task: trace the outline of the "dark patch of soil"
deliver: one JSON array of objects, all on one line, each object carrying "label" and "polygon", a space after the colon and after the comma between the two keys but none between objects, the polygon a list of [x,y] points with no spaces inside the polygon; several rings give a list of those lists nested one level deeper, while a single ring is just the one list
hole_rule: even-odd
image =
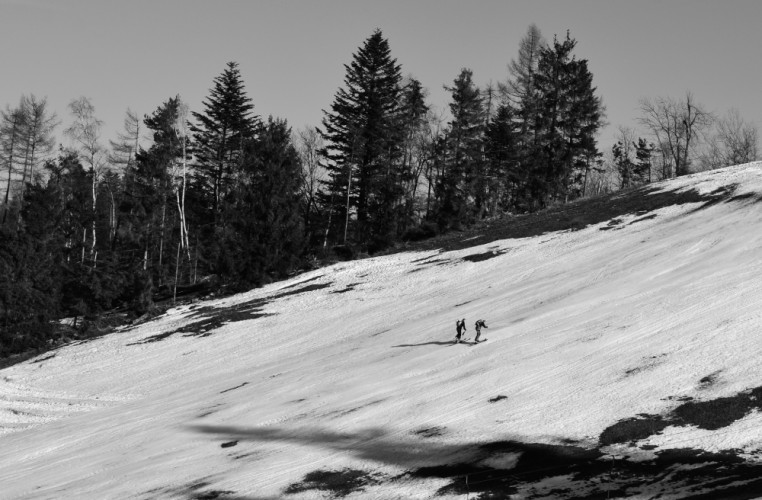
[{"label": "dark patch of soil", "polygon": [[346,468],[340,471],[330,470],[318,470],[308,473],[301,482],[290,485],[285,491],[286,494],[294,494],[312,490],[326,491],[338,498],[345,497],[351,493],[364,490],[365,486],[371,485],[379,483],[378,475],[369,473],[365,471]]},{"label": "dark patch of soil", "polygon": [[472,262],[479,262],[488,260],[499,256],[505,253],[505,251],[489,251],[483,253],[477,254],[473,254],[463,257],[462,260]]}]

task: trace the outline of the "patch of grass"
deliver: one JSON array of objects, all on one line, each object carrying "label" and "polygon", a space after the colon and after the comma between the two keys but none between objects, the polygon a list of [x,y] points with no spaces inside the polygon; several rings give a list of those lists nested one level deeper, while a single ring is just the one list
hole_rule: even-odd
[{"label": "patch of grass", "polygon": [[361,491],[367,486],[379,483],[378,476],[365,471],[346,468],[340,471],[330,470],[318,470],[308,473],[301,482],[290,485],[285,491],[286,494],[294,494],[312,490],[326,491],[339,498],[344,497],[354,492]]}]

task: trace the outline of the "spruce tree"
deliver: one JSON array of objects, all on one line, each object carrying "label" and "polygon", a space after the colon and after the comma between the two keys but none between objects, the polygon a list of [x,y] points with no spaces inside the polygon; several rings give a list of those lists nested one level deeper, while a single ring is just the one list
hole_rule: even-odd
[{"label": "spruce tree", "polygon": [[633,184],[634,164],[628,154],[628,150],[622,142],[618,141],[612,148],[612,153],[615,165],[620,176],[621,182],[620,188],[624,189],[631,186]]},{"label": "spruce tree", "polygon": [[303,222],[299,212],[301,184],[299,155],[291,140],[291,132],[286,122],[270,117],[256,140],[250,143],[235,192],[232,215],[228,225],[222,234],[220,256],[217,268],[223,275],[241,287],[261,284],[275,278],[285,277],[297,264],[303,248]]},{"label": "spruce tree", "polygon": [[590,161],[598,155],[595,136],[602,122],[603,106],[592,84],[592,75],[587,67],[587,60],[578,60],[571,54],[577,42],[568,35],[562,43],[555,39],[552,45],[542,50],[534,83],[539,98],[537,121],[535,125],[536,143],[531,151],[534,162],[531,175],[533,196],[541,207],[551,201],[563,201],[580,196],[582,192],[582,181]]},{"label": "spruce tree", "polygon": [[464,68],[454,82],[453,87],[446,87],[451,93],[450,111],[452,116],[447,133],[447,149],[448,153],[438,187],[440,203],[438,211],[438,223],[442,231],[450,227],[457,227],[479,214],[483,208],[485,198],[483,163],[483,137],[485,112],[479,90],[472,81],[472,70]]},{"label": "spruce tree", "polygon": [[636,160],[634,167],[634,171],[637,179],[640,183],[649,183],[653,180],[651,179],[652,157],[656,146],[643,138],[639,138],[637,142],[633,144],[636,150],[635,154]]},{"label": "spruce tree", "polygon": [[[371,238],[387,231],[389,222],[386,216],[396,194],[396,179],[389,179],[393,174],[392,164],[399,159],[402,136],[395,128],[400,96],[400,67],[392,57],[388,42],[377,29],[354,54],[352,62],[346,66],[345,86],[339,89],[329,111],[324,111],[322,136],[327,143],[323,153],[328,176],[321,193],[321,199],[332,221],[329,231],[333,241],[341,243],[349,239],[365,245]],[[350,213],[356,212],[356,219],[350,231]]]},{"label": "spruce tree", "polygon": [[216,78],[207,98],[203,102],[204,111],[200,113],[192,113],[198,124],[190,128],[194,134],[194,154],[196,162],[195,166],[203,180],[205,195],[209,200],[209,208],[213,216],[215,226],[223,225],[221,213],[225,199],[243,162],[247,143],[254,138],[260,125],[260,120],[253,112],[254,107],[251,100],[246,94],[237,62],[229,62],[226,69]]},{"label": "spruce tree", "polygon": [[506,210],[514,209],[519,205],[523,180],[519,164],[518,146],[520,139],[520,129],[514,118],[514,112],[510,105],[505,103],[498,106],[495,114],[489,122],[485,131],[485,169],[488,185],[489,212],[493,214],[499,209]]}]

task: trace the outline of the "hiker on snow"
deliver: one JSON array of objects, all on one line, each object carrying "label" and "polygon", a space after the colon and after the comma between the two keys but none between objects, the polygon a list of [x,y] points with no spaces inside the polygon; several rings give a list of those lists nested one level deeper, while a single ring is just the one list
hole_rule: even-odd
[{"label": "hiker on snow", "polygon": [[481,333],[481,328],[488,328],[488,327],[483,319],[481,319],[476,321],[475,326],[476,333],[475,342],[479,342],[479,340]]},{"label": "hiker on snow", "polygon": [[456,342],[454,343],[460,343],[462,335],[466,330],[465,318],[461,319],[463,320],[456,320],[456,332],[457,330],[456,338]]}]

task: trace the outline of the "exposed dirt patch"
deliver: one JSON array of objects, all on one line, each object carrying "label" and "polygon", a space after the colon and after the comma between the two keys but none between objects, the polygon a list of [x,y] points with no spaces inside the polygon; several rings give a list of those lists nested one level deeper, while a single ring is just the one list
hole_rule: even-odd
[{"label": "exposed dirt patch", "polygon": [[346,468],[338,471],[334,470],[318,470],[308,473],[301,482],[290,485],[285,491],[286,494],[294,494],[312,490],[325,491],[338,498],[344,497],[352,493],[364,490],[365,486],[371,485],[379,483],[379,479],[380,475],[369,473],[365,471]]}]

